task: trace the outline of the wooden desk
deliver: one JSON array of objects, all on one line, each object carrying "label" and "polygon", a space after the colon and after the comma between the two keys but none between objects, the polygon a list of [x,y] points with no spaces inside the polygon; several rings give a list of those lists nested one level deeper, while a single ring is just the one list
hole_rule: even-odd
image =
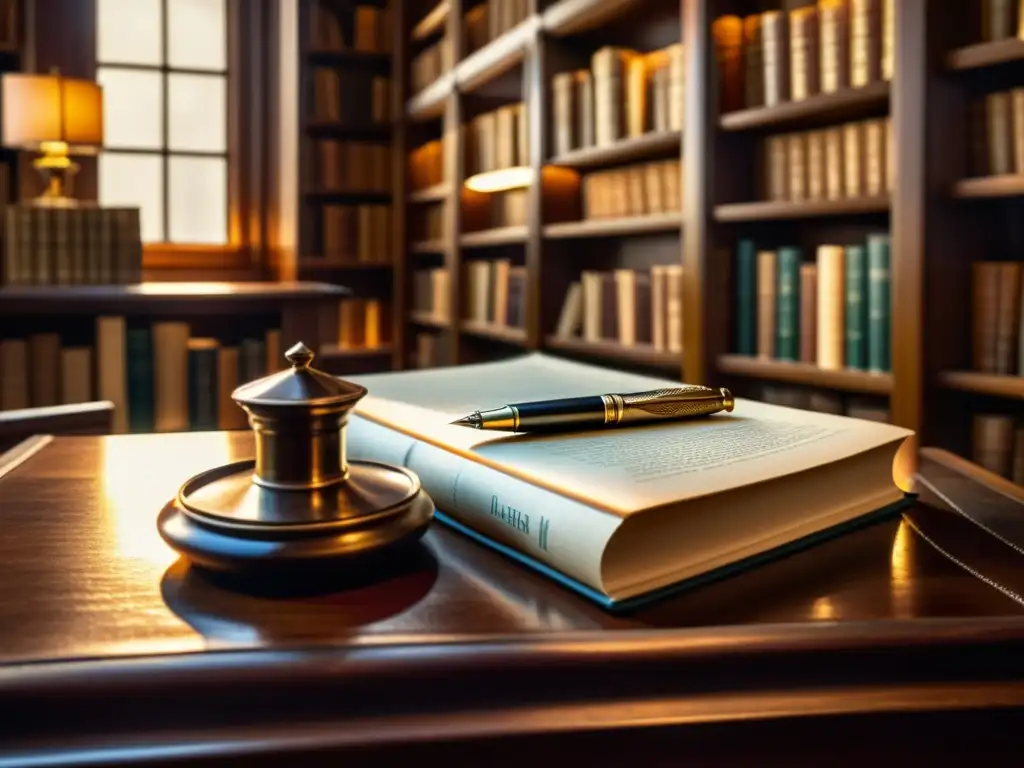
[{"label": "wooden desk", "polygon": [[428,533],[420,555],[402,571],[343,592],[286,599],[233,593],[187,568],[159,539],[153,521],[184,478],[208,466],[252,454],[251,434],[196,433],[173,436],[60,437],[0,481],[0,712],[0,765],[57,764],[75,754],[84,762],[233,759],[248,765],[271,753],[287,764],[330,764],[361,765],[387,758],[449,760],[458,765],[564,764],[567,758],[603,765],[641,758],[648,764],[725,764],[834,766],[881,762],[998,764],[998,755],[1018,753],[1016,724],[1024,713],[1024,617],[1021,605],[955,566],[899,521],[883,523],[751,572],[661,603],[631,617],[615,617],[438,525]]}]

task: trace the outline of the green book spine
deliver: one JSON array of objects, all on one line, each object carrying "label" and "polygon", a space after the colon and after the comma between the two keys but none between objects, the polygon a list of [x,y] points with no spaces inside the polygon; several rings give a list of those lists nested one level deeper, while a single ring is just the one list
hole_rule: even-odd
[{"label": "green book spine", "polygon": [[131,433],[144,433],[153,432],[155,428],[154,370],[151,332],[148,326],[142,327],[129,327],[126,332],[126,367],[128,403],[128,422]]},{"label": "green book spine", "polygon": [[867,355],[868,313],[868,280],[867,255],[864,246],[846,246],[845,253],[845,350],[847,367],[858,369],[866,369],[868,364]]},{"label": "green book spine", "polygon": [[190,349],[188,356],[188,383],[190,426],[193,431],[210,431],[218,429],[217,399],[218,395],[218,351],[216,347],[209,348]]},{"label": "green book spine", "polygon": [[868,366],[871,371],[885,372],[890,370],[891,318],[890,283],[890,239],[888,235],[873,235],[868,238],[867,248],[868,260]]},{"label": "green book spine", "polygon": [[799,321],[800,302],[799,287],[800,280],[801,250],[793,247],[781,247],[778,251],[777,286],[776,321],[776,357],[781,360],[799,361],[799,344],[800,340]]},{"label": "green book spine", "polygon": [[753,241],[745,239],[739,242],[737,247],[736,314],[737,330],[736,353],[753,356],[757,354],[756,306],[757,302],[756,248]]}]

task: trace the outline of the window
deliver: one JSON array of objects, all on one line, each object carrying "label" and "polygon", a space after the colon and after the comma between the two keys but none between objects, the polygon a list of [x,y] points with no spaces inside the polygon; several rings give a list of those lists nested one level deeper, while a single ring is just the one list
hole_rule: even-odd
[{"label": "window", "polygon": [[105,146],[98,163],[99,200],[102,204],[140,206],[143,242],[219,246],[228,244],[228,37],[226,0],[97,0],[97,80],[104,87]]}]

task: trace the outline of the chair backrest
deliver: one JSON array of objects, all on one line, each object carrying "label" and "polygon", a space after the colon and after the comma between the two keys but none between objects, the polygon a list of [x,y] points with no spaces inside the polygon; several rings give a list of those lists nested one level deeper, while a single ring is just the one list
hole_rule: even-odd
[{"label": "chair backrest", "polygon": [[78,404],[0,411],[0,453],[26,438],[38,434],[71,435],[80,434],[109,434],[113,428],[115,405],[108,401],[97,401]]}]

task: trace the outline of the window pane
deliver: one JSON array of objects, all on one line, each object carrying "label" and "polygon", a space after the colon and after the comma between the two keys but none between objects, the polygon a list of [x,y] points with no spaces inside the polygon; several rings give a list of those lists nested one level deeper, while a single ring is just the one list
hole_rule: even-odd
[{"label": "window pane", "polygon": [[169,158],[169,213],[170,241],[180,243],[223,244],[227,243],[227,161],[222,158],[173,157]]},{"label": "window pane", "polygon": [[168,0],[168,64],[174,68],[226,70],[227,66],[227,41],[225,17],[225,0]]},{"label": "window pane", "polygon": [[141,208],[141,230],[143,242],[158,242],[163,240],[163,158],[157,155],[127,154],[105,152],[99,156],[99,198],[102,206],[137,206]]},{"label": "window pane", "polygon": [[[104,63],[120,63],[162,65],[162,21],[161,0],[97,0],[97,61]],[[47,24],[46,19],[40,19],[40,24]]]},{"label": "window pane", "polygon": [[162,138],[163,84],[162,74],[156,72],[136,71],[104,67],[97,70],[97,80],[104,87],[104,146],[115,148],[146,149],[160,149],[164,146]]},{"label": "window pane", "polygon": [[170,74],[169,79],[169,148],[173,150],[226,152],[226,78],[218,75],[194,75]]}]

